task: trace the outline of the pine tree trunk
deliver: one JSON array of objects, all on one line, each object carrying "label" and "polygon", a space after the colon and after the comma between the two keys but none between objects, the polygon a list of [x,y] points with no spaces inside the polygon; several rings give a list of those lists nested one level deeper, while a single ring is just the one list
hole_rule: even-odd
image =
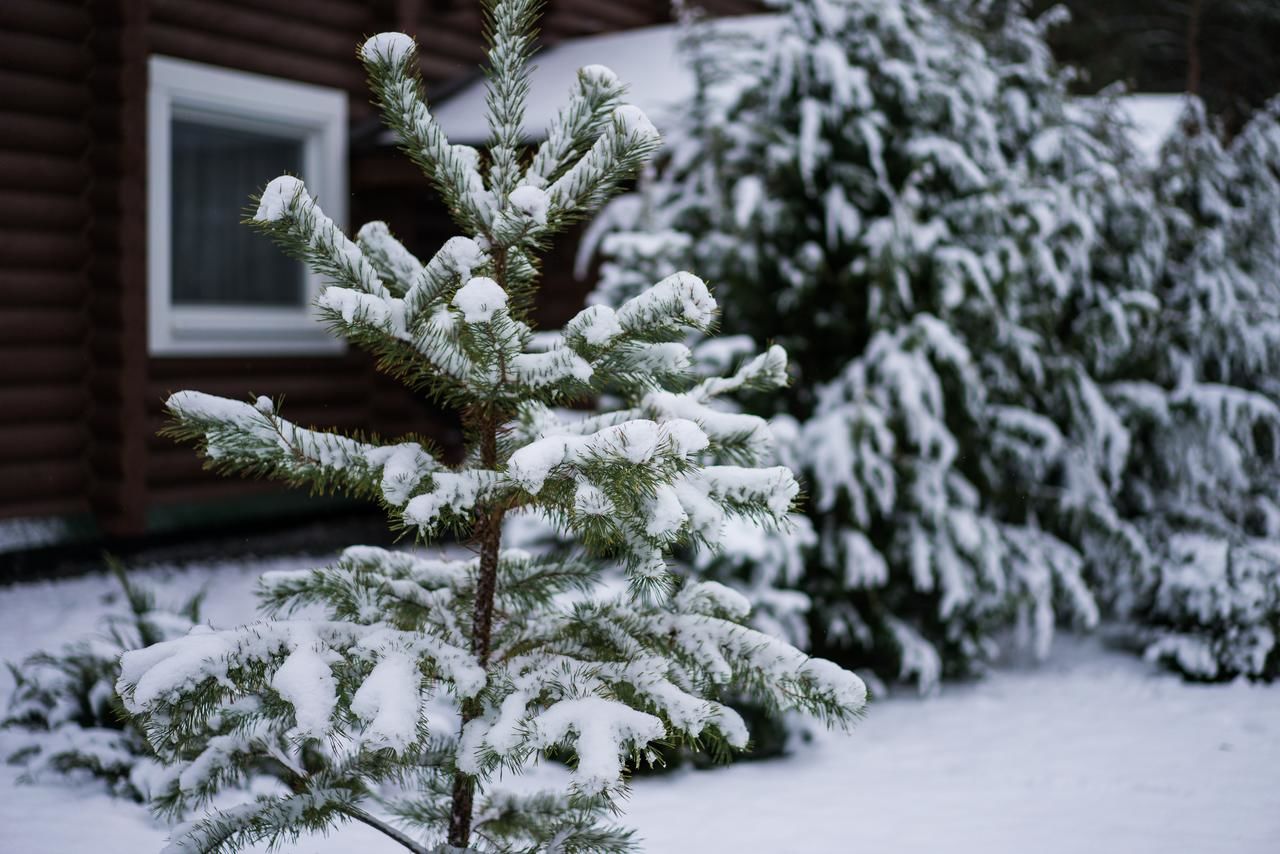
[{"label": "pine tree trunk", "polygon": [[[471,648],[481,667],[487,667],[490,650],[498,557],[501,543],[502,509],[483,506],[476,510],[474,533],[479,545],[480,557],[473,617]],[[475,782],[473,777],[458,770],[454,776],[448,838],[449,845],[462,849],[469,845],[473,808]],[[486,414],[482,428],[481,461],[484,468],[493,469],[497,464],[497,424],[493,414]],[[464,702],[461,715],[463,727],[481,713],[476,700]]]}]

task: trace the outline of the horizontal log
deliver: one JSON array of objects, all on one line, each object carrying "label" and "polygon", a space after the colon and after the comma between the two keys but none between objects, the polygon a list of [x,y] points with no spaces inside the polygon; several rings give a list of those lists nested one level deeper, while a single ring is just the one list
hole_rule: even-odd
[{"label": "horizontal log", "polygon": [[29,33],[60,37],[80,37],[89,31],[90,23],[88,4],[71,0],[5,0],[0,6],[0,29],[21,33]]},{"label": "horizontal log", "polygon": [[[369,7],[374,4],[349,0],[307,0],[305,16],[308,20],[326,25],[332,28],[362,34],[371,34],[376,24]],[[229,5],[244,7],[272,12],[285,19],[294,20],[300,15],[296,0],[230,0]]]},{"label": "horizontal log", "polygon": [[56,269],[77,269],[82,265],[87,253],[87,248],[80,234],[74,231],[23,229],[9,227],[0,230],[0,266],[41,267]]},{"label": "horizontal log", "polygon": [[153,506],[188,504],[247,496],[287,492],[288,488],[276,482],[222,477],[210,472],[201,472],[199,481],[148,484],[148,503]]},{"label": "horizontal log", "polygon": [[81,35],[73,32],[58,37],[24,32],[0,27],[0,68],[71,81],[79,82],[89,67],[90,58]]},{"label": "horizontal log", "polygon": [[159,53],[259,73],[343,89],[364,97],[365,87],[362,70],[354,58],[348,62],[337,62],[314,58],[306,54],[281,51],[264,51],[259,47],[239,40],[196,32],[169,24],[155,22],[149,27],[154,50]]},{"label": "horizontal log", "polygon": [[78,195],[59,193],[47,193],[30,190],[0,190],[0,226],[19,228],[55,229],[66,232],[80,242],[79,232],[87,225],[89,213],[88,204]]},{"label": "horizontal log", "polygon": [[62,344],[78,350],[87,329],[87,322],[84,313],[75,308],[49,307],[23,307],[6,309],[0,313],[0,341],[4,341],[8,347],[18,347],[25,344],[42,345],[53,345]]},{"label": "horizontal log", "polygon": [[83,416],[88,402],[84,389],[78,381],[69,383],[20,386],[0,386],[0,424],[19,422],[65,419],[77,420]]},{"label": "horizontal log", "polygon": [[0,150],[0,188],[11,189],[29,189],[45,191],[74,193],[83,189],[89,178],[88,171],[78,156],[42,151],[24,151]]},{"label": "horizontal log", "polygon": [[23,502],[54,498],[79,496],[83,492],[86,482],[86,470],[81,460],[51,460],[31,459],[20,463],[0,462],[0,504]]},{"label": "horizontal log", "polygon": [[87,442],[87,431],[76,420],[43,422],[31,419],[18,424],[0,423],[0,466],[10,463],[20,463],[32,460],[79,460]]},{"label": "horizontal log", "polygon": [[88,280],[80,270],[54,270],[35,268],[7,268],[0,277],[0,311],[15,306],[81,306],[85,301]]},{"label": "horizontal log", "polygon": [[88,88],[78,81],[72,82],[63,81],[44,76],[0,68],[0,108],[22,112],[29,112],[44,115],[80,116],[88,104],[89,96]]},{"label": "horizontal log", "polygon": [[325,25],[308,14],[299,15],[297,8],[273,11],[257,7],[240,7],[223,2],[210,2],[206,0],[169,0],[155,7],[152,20],[209,34],[224,35],[237,42],[260,45],[267,49],[283,48],[287,52],[299,52],[299,45],[304,46],[307,55],[329,59],[335,62],[354,63],[363,30],[358,27]]},{"label": "horizontal log", "polygon": [[152,359],[148,365],[149,377],[163,385],[165,381],[181,380],[237,378],[243,383],[247,379],[273,383],[291,378],[315,378],[334,384],[339,382],[359,380],[368,359],[355,353],[343,355],[324,357],[289,356],[273,357],[239,356],[225,357],[183,357]]},{"label": "horizontal log", "polygon": [[87,496],[83,494],[72,494],[59,497],[42,499],[21,498],[7,502],[0,502],[0,518],[31,518],[80,515],[89,512]]},{"label": "horizontal log", "polygon": [[27,345],[10,347],[0,339],[0,386],[17,385],[31,385],[55,382],[79,381],[85,368],[83,354],[77,349],[56,346],[52,347]]},{"label": "horizontal log", "polygon": [[53,116],[37,115],[26,112],[0,111],[0,149],[10,149],[18,151],[33,149],[38,151],[70,155],[78,159],[87,147],[89,137],[87,128],[78,116]]}]

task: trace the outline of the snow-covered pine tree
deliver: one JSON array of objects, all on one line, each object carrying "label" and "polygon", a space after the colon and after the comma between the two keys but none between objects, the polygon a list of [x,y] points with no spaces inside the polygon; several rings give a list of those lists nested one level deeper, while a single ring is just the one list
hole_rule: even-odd
[{"label": "snow-covered pine tree", "polygon": [[[248,404],[185,390],[168,399],[172,435],[197,443],[213,468],[377,499],[395,523],[423,540],[451,530],[473,543],[475,557],[449,561],[367,547],[348,548],[332,567],[264,576],[261,592],[271,618],[232,629],[206,629],[124,656],[120,693],[172,770],[159,806],[177,811],[203,806],[262,760],[278,765],[283,792],[207,815],[176,833],[170,851],[229,852],[261,839],[274,843],[345,821],[364,822],[412,851],[622,851],[634,848],[630,834],[606,821],[631,761],[643,761],[649,744],[692,740],[737,750],[749,740],[739,716],[715,699],[723,691],[747,691],[774,706],[805,709],[837,725],[850,725],[866,699],[858,677],[745,626],[748,603],[721,584],[672,577],[662,552],[680,541],[714,545],[728,517],[782,523],[798,489],[788,469],[759,466],[770,451],[766,422],[715,410],[714,399],[743,388],[770,388],[785,380],[786,354],[773,347],[726,376],[693,381],[680,339],[712,325],[717,305],[699,278],[681,271],[617,307],[588,307],[554,336],[532,334],[527,315],[536,298],[537,252],[553,233],[602,202],[656,147],[657,134],[606,67],[586,67],[539,148],[527,157],[520,134],[536,0],[501,0],[487,7],[489,142],[487,155],[448,142],[426,105],[411,37],[385,32],[360,49],[379,105],[405,150],[444,198],[462,231],[422,264],[376,223],[349,241],[296,177],[278,177],[262,192],[253,223],[332,282],[318,302],[335,331],[377,355],[382,369],[461,412],[467,428],[464,461],[447,466],[423,439],[383,441],[303,428],[286,420],[266,396]],[[536,508],[583,546],[574,559],[545,559],[501,548],[503,516]],[[536,762],[548,750],[570,758],[571,790],[528,795],[502,792],[492,778]],[[554,406],[591,400],[606,387],[619,400],[614,410],[566,414]],[[190,737],[214,717],[228,733],[195,750]],[[621,568],[630,585],[611,583],[608,567]]]},{"label": "snow-covered pine tree", "polygon": [[1165,143],[1154,175],[1156,194],[1169,237],[1167,262],[1158,285],[1162,311],[1154,334],[1146,338],[1133,382],[1115,384],[1137,444],[1126,480],[1129,510],[1142,524],[1155,548],[1156,569],[1147,586],[1130,595],[1138,615],[1154,627],[1147,653],[1195,678],[1274,677],[1280,674],[1280,136],[1280,104],[1260,111],[1227,147],[1198,100],[1190,97],[1179,127]]},{"label": "snow-covered pine tree", "polygon": [[777,414],[785,461],[806,473],[817,546],[809,553],[803,588],[814,600],[812,634],[819,649],[873,664],[889,678],[914,676],[926,688],[943,673],[975,671],[994,654],[999,634],[1018,624],[1042,655],[1060,617],[1092,625],[1098,610],[1085,582],[1086,572],[1148,562],[1142,538],[1114,507],[1128,448],[1127,433],[1100,385],[1154,311],[1143,285],[1154,280],[1162,232],[1145,233],[1132,168],[1106,103],[1074,105],[1044,43],[1041,24],[1025,18],[1018,4],[932,4],[915,0],[781,0],[781,29],[756,45],[754,57],[734,56],[732,96],[687,118],[644,196],[615,203],[592,233],[605,255],[599,299],[614,304],[635,289],[635,270],[695,265],[729,294],[722,325],[761,344],[776,340],[792,352],[798,382],[758,407]]}]

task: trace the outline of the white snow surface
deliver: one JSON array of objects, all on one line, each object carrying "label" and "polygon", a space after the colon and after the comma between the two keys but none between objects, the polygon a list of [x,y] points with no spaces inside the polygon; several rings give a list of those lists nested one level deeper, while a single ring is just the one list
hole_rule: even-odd
[{"label": "white snow surface", "polygon": [[382,32],[371,37],[361,46],[361,56],[367,61],[382,58],[394,63],[402,62],[405,56],[416,49],[416,45],[413,39],[404,33],[394,32]]},{"label": "white snow surface", "polygon": [[[540,140],[575,84],[580,69],[594,75],[610,72],[627,86],[626,99],[662,128],[677,108],[690,102],[695,92],[695,78],[678,49],[680,24],[670,23],[606,34],[568,39],[535,55],[530,78],[529,98],[523,119],[522,134],[529,140]],[[1119,97],[1117,102],[1133,124],[1131,141],[1153,163],[1160,146],[1173,128],[1184,102],[1181,94],[1136,93]],[[432,113],[449,139],[456,143],[479,143],[488,138],[489,130],[485,113],[484,81],[479,79],[434,104]],[[770,39],[782,28],[781,16],[773,14],[728,17],[709,24],[723,33]],[[383,137],[388,144],[396,142],[393,134]],[[594,64],[606,58],[608,69]]]},{"label": "white snow surface", "polygon": [[1158,162],[1160,148],[1175,128],[1186,103],[1186,96],[1179,94],[1156,94],[1138,93],[1117,98],[1118,104],[1132,124],[1130,139],[1148,163],[1154,165]]},{"label": "white snow surface", "polygon": [[[613,33],[569,39],[535,55],[529,79],[529,95],[521,133],[530,140],[542,139],[548,126],[573,89],[580,69],[597,78],[611,72],[627,87],[626,100],[656,121],[660,128],[668,111],[686,102],[695,90],[695,78],[678,53],[679,24],[665,24]],[[434,105],[432,113],[452,142],[477,143],[488,138],[489,131],[485,115],[483,82],[468,85]],[[780,17],[767,14],[737,17],[713,22],[712,26],[733,33],[747,33],[763,37],[779,29]],[[608,68],[592,64],[607,60]]]},{"label": "white snow surface", "polygon": [[[621,821],[637,829],[646,851],[661,854],[829,853],[864,852],[975,854],[1194,854],[1275,852],[1280,832],[1280,686],[1190,685],[1095,640],[1059,636],[1050,661],[1033,669],[1011,664],[973,685],[944,685],[940,696],[925,701],[905,694],[872,702],[867,719],[849,736],[822,733],[786,759],[638,779]],[[161,849],[168,831],[138,805],[113,799],[93,784],[16,784],[19,769],[0,764],[0,850],[17,854],[136,854]],[[0,654],[10,661],[90,633],[118,595],[112,578],[95,576],[0,588]],[[264,570],[290,571],[322,564],[324,559],[277,558],[139,570],[137,579],[156,588],[162,601],[175,601],[199,588],[207,588],[206,617],[218,628],[252,620],[252,584]],[[307,837],[282,850],[302,854],[391,854],[403,850],[362,826],[348,825],[327,838]],[[551,764],[506,785],[522,788],[568,785],[569,771]],[[385,695],[368,712],[382,717],[388,742],[406,737]],[[20,743],[14,733],[0,733],[0,754],[7,755]],[[6,703],[13,686],[9,673],[0,671],[0,703]]]},{"label": "white snow surface", "polygon": [[488,323],[496,312],[507,306],[507,294],[493,279],[486,277],[471,278],[454,296],[452,303],[463,312],[466,323]]}]

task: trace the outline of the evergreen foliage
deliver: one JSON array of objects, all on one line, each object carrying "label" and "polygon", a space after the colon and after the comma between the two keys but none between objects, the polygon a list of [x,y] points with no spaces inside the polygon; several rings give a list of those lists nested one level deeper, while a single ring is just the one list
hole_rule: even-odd
[{"label": "evergreen foliage", "polygon": [[119,582],[128,612],[108,617],[101,633],[65,646],[58,652],[41,652],[9,666],[15,685],[1,728],[24,732],[27,741],[7,759],[26,768],[25,777],[31,780],[48,774],[65,775],[83,774],[103,781],[113,794],[139,801],[147,800],[158,766],[154,751],[126,713],[115,688],[120,672],[119,658],[123,652],[180,637],[198,623],[201,597],[196,595],[172,610],[158,605],[152,592],[129,580],[122,565],[108,559],[111,570]]},{"label": "evergreen foliage", "polygon": [[[659,138],[641,111],[620,101],[621,86],[608,68],[585,67],[544,143],[528,155],[519,135],[537,2],[502,0],[487,7],[490,138],[487,155],[448,142],[426,106],[412,38],[391,32],[372,37],[360,50],[378,103],[405,150],[440,192],[463,233],[422,264],[377,223],[348,239],[295,177],[276,178],[262,192],[252,223],[331,281],[318,303],[333,331],[373,353],[384,370],[463,413],[467,439],[463,463],[450,467],[419,437],[384,441],[305,428],[284,419],[272,399],[240,402],[186,390],[169,397],[170,435],[196,444],[214,469],[376,499],[395,523],[421,541],[452,532],[473,544],[472,559],[438,559],[368,547],[351,547],[330,567],[265,575],[260,592],[268,619],[230,629],[202,629],[124,656],[118,688],[171,772],[159,807],[178,813],[207,807],[214,796],[269,762],[284,782],[280,794],[207,814],[176,832],[170,851],[216,852],[285,841],[353,819],[373,827],[412,851],[628,851],[636,845],[609,817],[625,787],[625,763],[645,760],[652,745],[699,743],[724,752],[747,747],[747,728],[719,697],[745,693],[774,709],[799,708],[841,727],[853,723],[866,698],[858,677],[744,625],[750,604],[721,584],[673,575],[662,555],[676,544],[713,547],[732,518],[783,526],[798,489],[789,470],[769,463],[771,436],[764,420],[717,410],[716,399],[742,389],[772,389],[786,379],[786,355],[776,346],[717,377],[693,377],[684,336],[711,328],[718,307],[700,278],[677,271],[613,309],[590,306],[555,334],[533,334],[528,313],[536,298],[537,253],[555,232],[601,203],[654,151]],[[502,546],[504,516],[540,512],[580,545],[570,557],[538,557]],[[495,774],[523,769],[550,751],[572,765],[571,790],[517,796],[493,786]],[[555,407],[595,400],[614,406],[584,413]],[[213,720],[223,733],[201,745],[199,736]]]},{"label": "evergreen foliage", "polygon": [[1160,567],[1152,591],[1136,597],[1139,612],[1153,628],[1147,653],[1197,679],[1222,679],[1242,675],[1272,678],[1280,674],[1280,432],[1280,174],[1280,104],[1273,102],[1254,116],[1230,145],[1224,145],[1198,99],[1189,99],[1179,128],[1165,144],[1155,176],[1155,195],[1168,232],[1168,262],[1160,279],[1161,321],[1139,352],[1142,377],[1120,387],[1135,440],[1125,491],[1129,506],[1156,546]]},{"label": "evergreen foliage", "polygon": [[[1074,108],[1037,27],[1005,3],[1000,10],[872,0],[785,3],[780,31],[725,73],[735,80],[731,97],[691,118],[643,202],[614,206],[592,237],[628,219],[643,226],[604,237],[601,300],[612,303],[629,292],[636,253],[649,267],[695,263],[728,292],[724,328],[789,348],[798,382],[757,406],[776,413],[786,461],[809,477],[808,512],[816,535],[800,587],[815,600],[810,619],[814,648],[874,665],[887,678],[914,678],[926,690],[942,675],[977,671],[996,653],[999,636],[1015,625],[1042,655],[1058,618],[1093,626],[1099,611],[1086,583],[1082,542],[1095,537],[1124,559],[1131,558],[1139,536],[1111,510],[1125,456],[1097,376],[1100,343],[1071,324],[1111,322],[1129,328],[1149,307],[1118,274],[1113,282],[1092,277],[1090,259],[1110,252],[1116,265],[1141,267],[1146,244],[1120,249],[1104,226],[1121,229],[1127,187],[1124,150],[1105,106]],[[713,74],[701,74],[704,90],[723,89]],[[1056,345],[1064,331],[1076,338],[1067,349]]]},{"label": "evergreen foliage", "polygon": [[1170,143],[1154,171],[1135,157],[1112,101],[1073,99],[1043,40],[1052,19],[1031,20],[1013,3],[934,4],[923,0],[785,0],[777,34],[726,57],[711,34],[697,33],[686,50],[701,93],[680,124],[652,182],[606,209],[583,246],[603,257],[597,301],[616,305],[648,277],[688,264],[704,271],[726,292],[725,330],[788,348],[797,382],[748,403],[773,417],[784,461],[806,475],[814,542],[801,545],[804,571],[789,581],[773,557],[717,567],[753,590],[761,576],[810,596],[810,633],[815,650],[930,688],[941,675],[975,673],[998,652],[1007,633],[1044,656],[1057,622],[1095,626],[1102,611],[1139,621],[1149,653],[1203,679],[1274,675],[1277,608],[1273,519],[1275,277],[1278,263],[1275,110],[1262,111],[1227,151],[1195,112],[1186,125],[1204,130]]}]

